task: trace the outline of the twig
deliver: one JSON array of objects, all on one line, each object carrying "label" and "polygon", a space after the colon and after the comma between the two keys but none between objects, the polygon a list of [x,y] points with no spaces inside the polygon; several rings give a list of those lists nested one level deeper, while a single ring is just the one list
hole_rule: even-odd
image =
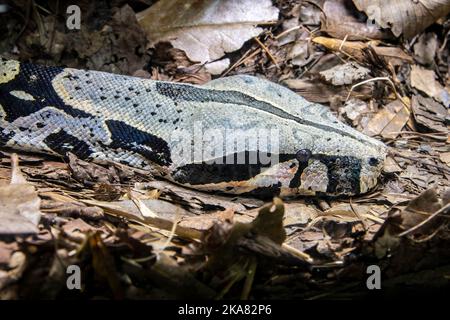
[{"label": "twig", "polygon": [[310,255],[307,254],[285,243],[283,243],[282,246],[283,249],[285,249],[292,254],[309,263],[312,263],[313,261],[313,260]]},{"label": "twig", "polygon": [[282,37],[291,32],[299,29],[303,27],[302,25],[298,25],[298,26],[293,27],[286,30],[285,30],[279,34],[275,36],[274,37],[275,40],[277,40]]},{"label": "twig", "polygon": [[351,87],[346,99],[345,102],[347,102],[353,90],[357,87],[370,82],[378,81],[380,80],[389,82],[389,83],[393,89],[396,96],[406,107],[408,107],[407,105],[399,95],[392,80],[388,77],[377,77],[369,79],[368,79],[355,84]]},{"label": "twig", "polygon": [[366,221],[365,220],[356,209],[353,205],[351,197],[349,200],[349,204],[355,216],[359,219],[363,226],[365,232],[368,228]]},{"label": "twig", "polygon": [[255,40],[267,54],[272,61],[276,66],[278,69],[280,68],[275,58],[271,53],[269,49],[256,37],[254,37]]},{"label": "twig", "polygon": [[445,213],[450,210],[450,203],[447,203],[446,205],[431,215],[426,219],[421,222],[415,226],[403,232],[398,235],[400,237],[402,237],[415,231],[432,220],[433,219],[440,214]]},{"label": "twig", "polygon": [[262,50],[263,49],[259,48],[254,51],[254,52],[247,56],[246,56],[250,51],[250,50],[246,52],[242,58],[240,59],[234,64],[225,72],[219,77],[223,77],[225,76],[234,69],[239,66],[247,60],[250,59],[262,51]]}]

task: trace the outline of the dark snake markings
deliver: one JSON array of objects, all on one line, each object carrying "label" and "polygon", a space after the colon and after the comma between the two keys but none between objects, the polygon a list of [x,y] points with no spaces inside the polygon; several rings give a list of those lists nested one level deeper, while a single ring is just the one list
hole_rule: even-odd
[{"label": "dark snake markings", "polygon": [[175,83],[169,83],[159,82],[155,84],[157,92],[170,98],[175,101],[215,102],[217,103],[241,105],[249,107],[272,114],[278,117],[294,121],[300,124],[307,125],[315,127],[359,140],[361,139],[341,130],[297,117],[283,110],[263,101],[258,100],[241,92],[209,89],[194,87],[188,87],[184,85],[180,85]]},{"label": "dark snake markings", "polygon": [[[225,156],[217,163],[193,163],[177,168],[173,175],[174,179],[178,182],[183,184],[200,185],[204,184],[237,181],[244,181],[252,178],[261,173],[261,170],[267,166],[260,163],[252,164],[238,164],[230,165],[225,163]],[[327,192],[333,193],[340,189],[343,191],[355,190],[360,191],[360,185],[361,161],[355,157],[347,156],[333,156],[321,154],[313,154],[309,159],[319,161],[327,167],[327,174],[329,182],[327,186]],[[308,165],[307,161],[300,162],[296,172],[289,184],[289,188],[297,188],[301,186],[301,175]],[[279,161],[284,162],[296,158],[296,154],[279,154]],[[257,192],[273,191],[279,187],[271,186],[273,187],[263,188]],[[249,159],[249,152],[245,151],[245,159]],[[231,155],[236,158],[238,154]]]},{"label": "dark snake markings", "polygon": [[68,134],[63,128],[57,132],[51,134],[46,137],[43,141],[49,148],[55,152],[60,155],[64,155],[68,152],[75,154],[78,158],[83,159],[87,159],[91,156],[92,152],[89,146],[86,142],[80,140],[72,135]]},{"label": "dark snake markings", "polygon": [[[93,116],[81,110],[76,109],[69,105],[65,104],[50,84],[53,78],[64,70],[64,68],[58,67],[46,67],[22,63],[20,73],[12,80],[0,86],[0,105],[2,105],[6,113],[5,121],[12,122],[21,117],[25,117],[46,107],[51,106],[63,111],[73,117],[86,118],[90,118]],[[23,91],[34,97],[34,101],[20,99],[10,94],[13,91]]]},{"label": "dark snake markings", "polygon": [[120,148],[134,152],[155,163],[163,166],[172,164],[169,147],[166,141],[154,135],[144,132],[121,121],[113,120],[106,120],[105,123],[106,123],[111,134],[112,143],[108,146],[115,149]]}]

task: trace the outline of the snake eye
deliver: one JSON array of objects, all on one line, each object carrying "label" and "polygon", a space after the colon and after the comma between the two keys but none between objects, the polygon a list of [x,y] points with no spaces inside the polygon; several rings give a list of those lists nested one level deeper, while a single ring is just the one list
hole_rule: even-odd
[{"label": "snake eye", "polygon": [[312,156],[312,152],[308,149],[300,149],[296,154],[296,158],[299,162],[304,163],[308,161],[311,157]]}]

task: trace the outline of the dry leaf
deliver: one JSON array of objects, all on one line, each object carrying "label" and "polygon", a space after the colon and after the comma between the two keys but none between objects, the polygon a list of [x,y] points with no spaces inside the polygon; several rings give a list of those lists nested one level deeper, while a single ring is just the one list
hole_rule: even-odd
[{"label": "dry leaf", "polygon": [[[313,102],[322,103],[328,103],[336,100],[345,101],[348,94],[339,87],[336,87],[316,81],[312,80],[294,79],[287,79],[282,82],[288,87],[297,92],[302,96],[309,101]],[[371,88],[369,83],[369,85],[363,85],[358,87],[351,92],[351,97],[355,96],[362,97],[370,97],[372,94]]]},{"label": "dry leaf", "polygon": [[93,206],[89,207],[81,203],[77,202],[66,202],[50,200],[43,200],[41,206],[41,210],[46,213],[51,213],[56,214],[59,216],[75,218],[82,217],[88,220],[99,220],[104,218],[103,211],[101,208]]},{"label": "dry leaf", "polygon": [[169,201],[189,209],[189,211],[201,214],[205,213],[205,211],[214,211],[227,209],[231,209],[237,212],[243,212],[247,210],[247,208],[253,208],[262,206],[264,202],[257,199],[236,197],[232,198],[224,196],[209,194],[190,189],[185,188],[181,186],[173,184],[167,181],[158,181],[156,180],[145,183],[137,183],[135,188],[143,190],[152,188],[160,190],[161,194],[160,199]]},{"label": "dry leaf", "polygon": [[383,170],[383,172],[388,173],[394,173],[401,172],[402,170],[402,169],[392,157],[387,157],[384,163]]},{"label": "dry leaf", "polygon": [[362,14],[358,12],[351,2],[344,0],[328,0],[323,5],[323,11],[321,29],[323,31],[335,38],[344,39],[346,36],[348,40],[384,39],[392,37],[392,35],[382,29],[377,25],[373,23],[367,23],[367,19],[360,19]]},{"label": "dry leaf", "polygon": [[302,30],[297,37],[297,40],[292,45],[288,51],[286,57],[292,64],[300,67],[304,66],[313,60],[322,53],[316,51],[311,48],[310,36],[308,32],[304,30]]},{"label": "dry leaf", "polygon": [[392,132],[398,132],[405,125],[408,120],[409,116],[409,112],[400,100],[395,100],[387,105],[376,114],[368,123],[362,132],[370,136],[381,134],[387,137],[392,137],[397,136]]},{"label": "dry leaf", "polygon": [[342,40],[324,37],[316,37],[311,40],[318,44],[320,44],[333,51],[342,52],[347,54],[351,56],[360,61],[365,61],[364,49],[368,49],[369,43],[378,56],[383,57],[389,59],[403,60],[407,62],[412,63],[413,59],[399,47],[388,47],[378,46],[376,42],[367,43],[358,41],[344,41]]},{"label": "dry leaf", "polygon": [[25,178],[20,171],[18,164],[18,158],[16,154],[11,155],[12,173],[11,184],[0,186],[0,235],[5,234],[31,234],[39,232],[37,226],[41,217],[40,206],[40,199],[38,196],[34,186],[28,184]]},{"label": "dry leaf", "polygon": [[434,61],[434,57],[435,57],[438,46],[437,38],[437,34],[433,32],[423,33],[419,38],[414,46],[414,52],[417,60],[420,64],[427,65],[431,65]]},{"label": "dry leaf", "polygon": [[[104,27],[98,30],[94,30],[86,25],[90,23],[101,23],[97,12],[90,14],[83,11],[82,22],[83,27],[78,32],[61,32],[51,23],[48,30],[56,30],[53,32],[44,32],[50,37],[55,33],[55,44],[60,43],[64,44],[66,52],[70,52],[74,51],[80,59],[86,60],[86,65],[88,69],[104,71],[123,74],[132,74],[136,71],[142,69],[146,64],[149,58],[145,54],[146,46],[148,42],[144,33],[137,21],[135,17],[135,13],[129,5],[125,5],[115,12],[115,13]],[[73,59],[67,61],[73,65]],[[62,40],[58,41],[58,36],[62,37]],[[100,4],[102,2],[94,2]]]},{"label": "dry leaf", "polygon": [[410,76],[411,80],[411,85],[415,88],[423,92],[429,96],[441,102],[448,107],[450,104],[450,94],[436,79],[435,71],[426,69],[416,65],[411,66],[411,72]]},{"label": "dry leaf", "polygon": [[361,100],[357,99],[349,99],[345,104],[343,108],[339,109],[342,114],[345,114],[348,119],[352,120],[353,125],[356,126],[358,125],[360,121],[359,121],[362,117],[370,112],[370,111],[369,107],[367,103]]},{"label": "dry leaf", "polygon": [[[399,133],[406,124],[408,121],[410,117],[410,112],[408,108],[407,108],[403,105],[401,109],[397,112],[393,119],[385,126],[380,134],[381,134],[381,136],[387,139],[392,139],[396,138],[399,134]],[[395,101],[391,103],[394,103],[403,104],[398,100]]]},{"label": "dry leaf", "polygon": [[447,133],[448,131],[447,127],[444,122],[449,112],[442,105],[430,98],[425,98],[419,95],[414,95],[412,98],[412,108],[415,120],[419,124],[430,130],[438,132],[442,132]]},{"label": "dry leaf", "polygon": [[168,41],[175,47],[185,51],[190,60],[202,63],[211,62],[221,58],[225,53],[237,50],[248,40],[260,34],[264,29],[255,26],[259,24],[271,22],[278,19],[278,9],[273,6],[270,0],[258,1],[257,6],[253,0],[201,0],[167,0],[158,2],[146,10],[137,14],[137,19],[147,34],[148,38],[153,45],[159,42]]},{"label": "dry leaf", "polygon": [[440,153],[440,160],[448,166],[450,167],[450,152],[443,152],[445,153]]},{"label": "dry leaf", "polygon": [[370,20],[375,20],[382,28],[391,28],[394,35],[398,37],[402,34],[408,39],[423,30],[441,17],[446,16],[450,11],[450,2],[447,0],[399,0],[395,1],[389,0],[352,0],[358,9],[365,12]]},{"label": "dry leaf", "polygon": [[320,72],[320,74],[324,77],[326,81],[336,86],[344,85],[348,85],[353,83],[357,81],[366,79],[370,72],[370,70],[354,62],[350,62],[342,65],[339,65],[327,70]]},{"label": "dry leaf", "polygon": [[423,192],[416,198],[410,201],[408,205],[401,213],[402,221],[402,225],[403,229],[408,229],[416,225],[424,220],[430,215],[438,210],[442,207],[442,203],[437,195],[436,190],[432,188],[427,190]]}]

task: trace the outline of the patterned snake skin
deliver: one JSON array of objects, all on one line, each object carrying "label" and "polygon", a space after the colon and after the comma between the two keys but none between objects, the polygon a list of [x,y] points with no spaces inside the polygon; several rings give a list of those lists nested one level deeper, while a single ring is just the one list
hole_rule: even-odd
[{"label": "patterned snake skin", "polygon": [[157,81],[100,72],[34,65],[0,58],[0,146],[22,150],[65,156],[69,151],[80,158],[98,162],[111,161],[122,163],[141,169],[156,169],[161,177],[195,189],[236,194],[277,195],[357,195],[368,191],[376,185],[386,154],[386,147],[381,142],[366,136],[338,121],[325,106],[311,103],[282,86],[252,76],[235,76],[212,81],[202,86]]}]

